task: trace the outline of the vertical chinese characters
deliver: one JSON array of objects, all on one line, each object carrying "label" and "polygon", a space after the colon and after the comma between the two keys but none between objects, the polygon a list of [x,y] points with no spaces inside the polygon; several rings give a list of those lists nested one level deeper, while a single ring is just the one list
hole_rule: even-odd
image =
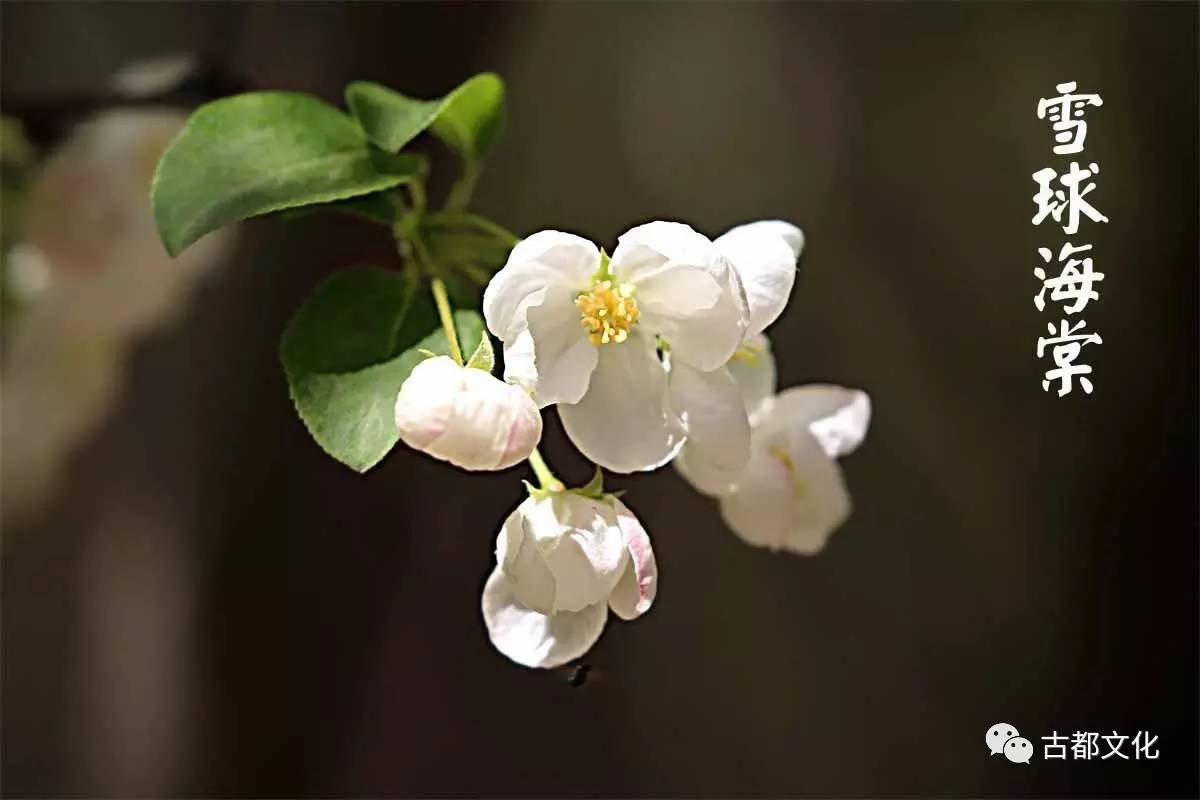
[{"label": "vertical chinese characters", "polygon": [[[1083,169],[1077,161],[1071,161],[1067,170],[1060,173],[1050,166],[1034,172],[1032,178],[1038,188],[1032,199],[1037,209],[1031,222],[1038,227],[1048,218],[1059,224],[1068,237],[1078,234],[1083,217],[1095,224],[1109,221],[1087,197],[1096,187],[1094,177],[1100,173],[1099,165],[1092,161]],[[1075,245],[1068,241],[1061,246],[1056,258],[1051,248],[1041,247],[1038,252],[1045,266],[1034,267],[1034,275],[1042,284],[1033,299],[1037,311],[1044,311],[1048,301],[1061,304],[1060,311],[1066,315],[1079,314],[1090,302],[1100,299],[1095,285],[1104,279],[1104,273],[1093,271],[1092,244]],[[1045,373],[1042,385],[1046,392],[1057,382],[1059,397],[1071,393],[1076,378],[1086,393],[1092,393],[1091,366],[1077,361],[1086,345],[1103,343],[1099,334],[1086,331],[1087,321],[1081,319],[1073,323],[1061,319],[1058,325],[1047,323],[1048,337],[1039,337],[1035,353],[1039,359],[1049,356],[1054,364]],[[1038,100],[1037,117],[1053,123],[1056,144],[1052,152],[1058,156],[1083,153],[1088,127],[1084,117],[1088,106],[1099,107],[1104,104],[1099,94],[1075,94],[1077,83],[1069,82],[1055,86],[1061,96]]]}]

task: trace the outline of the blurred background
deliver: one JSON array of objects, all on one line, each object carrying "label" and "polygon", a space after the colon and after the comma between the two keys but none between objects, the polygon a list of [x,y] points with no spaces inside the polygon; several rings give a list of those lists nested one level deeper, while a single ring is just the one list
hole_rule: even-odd
[{"label": "blurred background", "polygon": [[[24,118],[37,168],[5,166],[38,201],[3,221],[18,264],[6,286],[3,364],[2,791],[7,795],[176,796],[1195,795],[1197,791],[1197,8],[1195,4],[6,4],[0,9],[0,87],[4,114]],[[654,536],[662,586],[653,612],[635,624],[610,626],[589,659],[595,676],[581,689],[559,675],[511,665],[489,646],[478,609],[499,520],[521,499],[520,471],[468,477],[402,448],[359,477],[319,451],[293,411],[277,356],[279,335],[291,312],[330,269],[356,263],[391,263],[390,239],[372,225],[349,218],[259,219],[171,262],[155,245],[144,196],[157,154],[186,113],[186,103],[233,89],[298,89],[340,103],[341,87],[352,79],[376,80],[418,97],[439,97],[471,74],[496,70],[508,84],[508,121],[476,194],[475,208],[521,234],[548,227],[577,231],[609,247],[632,224],[652,218],[684,219],[714,237],[738,222],[778,216],[802,225],[809,239],[790,308],[771,331],[783,387],[819,379],[867,389],[874,421],[865,445],[842,463],[856,511],[821,555],[809,559],[750,549],[721,524],[715,508],[670,471],[613,479]],[[1090,111],[1085,157],[1102,167],[1091,201],[1111,220],[1080,235],[1093,245],[1101,297],[1082,315],[1105,342],[1085,350],[1096,393],[1044,394],[1034,350],[1047,319],[1033,305],[1038,246],[1059,247],[1062,231],[1032,224],[1032,173],[1046,165],[1062,168],[1037,100],[1075,80],[1105,105]],[[1040,738],[1057,730],[1157,734],[1158,761],[1042,761]],[[114,86],[132,103],[176,62],[121,74],[133,61],[187,54],[215,76],[192,94],[176,93],[176,111],[145,103],[117,115],[93,113]],[[987,756],[984,734],[999,720],[1033,740],[1039,756],[1028,768]],[[582,483],[589,476],[551,413],[544,451],[563,477]],[[6,301],[37,295],[19,314]]]}]

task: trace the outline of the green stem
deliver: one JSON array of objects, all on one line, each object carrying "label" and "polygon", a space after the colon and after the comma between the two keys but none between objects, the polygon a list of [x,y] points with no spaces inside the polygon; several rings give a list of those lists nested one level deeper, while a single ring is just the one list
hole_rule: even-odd
[{"label": "green stem", "polygon": [[440,319],[447,338],[451,356],[460,367],[465,365],[457,334],[445,285],[441,278],[435,278],[432,283],[432,290]]},{"label": "green stem", "polygon": [[442,275],[438,267],[433,260],[432,255],[424,241],[419,234],[413,234],[410,239],[413,251],[424,272],[432,278],[436,278]]},{"label": "green stem", "polygon": [[497,223],[483,216],[466,212],[443,212],[430,217],[452,224],[456,223],[471,225],[490,234],[503,241],[511,247],[520,241],[516,235]]},{"label": "green stem", "polygon": [[563,491],[565,488],[564,484],[556,478],[544,460],[539,451],[535,448],[528,458],[528,462],[533,470],[538,480],[541,489],[548,491]]},{"label": "green stem", "polygon": [[464,162],[462,171],[451,188],[445,204],[444,210],[454,212],[461,212],[466,208],[473,194],[481,169],[481,165],[477,160],[472,158]]},{"label": "green stem", "polygon": [[418,179],[406,184],[413,203],[414,208],[418,215],[423,214],[427,206],[426,194],[423,183]]},{"label": "green stem", "polygon": [[469,262],[461,262],[455,265],[466,277],[481,287],[487,285],[491,279],[491,273]]}]

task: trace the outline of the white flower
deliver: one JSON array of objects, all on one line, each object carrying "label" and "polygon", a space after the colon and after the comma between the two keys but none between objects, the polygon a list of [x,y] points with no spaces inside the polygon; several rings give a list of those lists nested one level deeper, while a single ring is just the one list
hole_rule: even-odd
[{"label": "white flower", "polygon": [[697,489],[712,496],[728,492],[746,466],[750,447],[750,422],[748,416],[760,401],[774,392],[774,364],[763,330],[777,319],[787,304],[795,280],[796,264],[805,242],[802,231],[790,223],[772,220],[737,226],[717,239],[714,244],[735,270],[747,298],[749,319],[743,342],[726,366],[702,374],[675,360],[673,351],[669,358],[672,399],[686,426],[687,440],[675,462]]},{"label": "white flower", "polygon": [[98,335],[126,337],[143,334],[181,314],[198,279],[222,262],[231,248],[234,232],[231,228],[208,236],[173,260],[163,249],[147,199],[155,167],[164,149],[188,119],[184,112],[164,109],[138,108],[105,111],[80,124],[44,164],[30,189],[23,217],[23,239],[45,257],[49,268],[47,291],[67,296]]},{"label": "white flower", "polygon": [[657,348],[669,348],[673,365],[694,377],[722,368],[740,344],[748,322],[747,300],[736,275],[711,241],[682,223],[652,222],[636,227],[621,236],[610,261],[592,243],[575,235],[550,230],[534,234],[515,246],[505,267],[495,275],[484,293],[483,307],[489,330],[504,342],[505,379],[528,387],[539,407],[557,403],[564,428],[578,449],[595,463],[618,473],[656,468],[674,456],[684,441],[685,429],[680,417],[695,384],[704,382],[702,377],[671,389]]},{"label": "white flower", "polygon": [[649,609],[656,594],[657,568],[648,535],[634,514],[614,496],[594,499],[571,492],[554,492],[526,499],[506,520],[497,538],[496,565],[483,590],[482,611],[492,644],[509,659],[529,667],[553,668],[584,655],[600,637],[610,608],[622,619],[632,620]]},{"label": "white flower", "polygon": [[419,363],[402,385],[396,400],[395,418],[400,437],[409,446],[468,470],[496,470],[508,468],[526,459],[539,442],[542,430],[541,414],[526,392],[519,387],[504,383],[484,370],[460,366],[447,356],[436,356]]},{"label": "white flower", "polygon": [[720,498],[721,513],[728,526],[741,538],[752,545],[812,555],[820,551],[833,531],[850,515],[851,503],[836,459],[855,450],[866,435],[871,413],[870,398],[864,392],[831,385],[809,385],[790,388],[758,405],[754,417],[750,459],[743,474]]}]

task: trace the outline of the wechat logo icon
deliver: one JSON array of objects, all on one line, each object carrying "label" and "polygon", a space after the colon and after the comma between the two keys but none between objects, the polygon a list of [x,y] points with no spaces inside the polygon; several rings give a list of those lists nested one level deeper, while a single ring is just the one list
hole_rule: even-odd
[{"label": "wechat logo icon", "polygon": [[985,737],[985,742],[991,755],[1003,754],[1010,762],[1028,764],[1032,758],[1033,750],[1031,742],[1027,739],[1020,736],[1015,726],[1007,723],[996,723],[989,728]]}]

